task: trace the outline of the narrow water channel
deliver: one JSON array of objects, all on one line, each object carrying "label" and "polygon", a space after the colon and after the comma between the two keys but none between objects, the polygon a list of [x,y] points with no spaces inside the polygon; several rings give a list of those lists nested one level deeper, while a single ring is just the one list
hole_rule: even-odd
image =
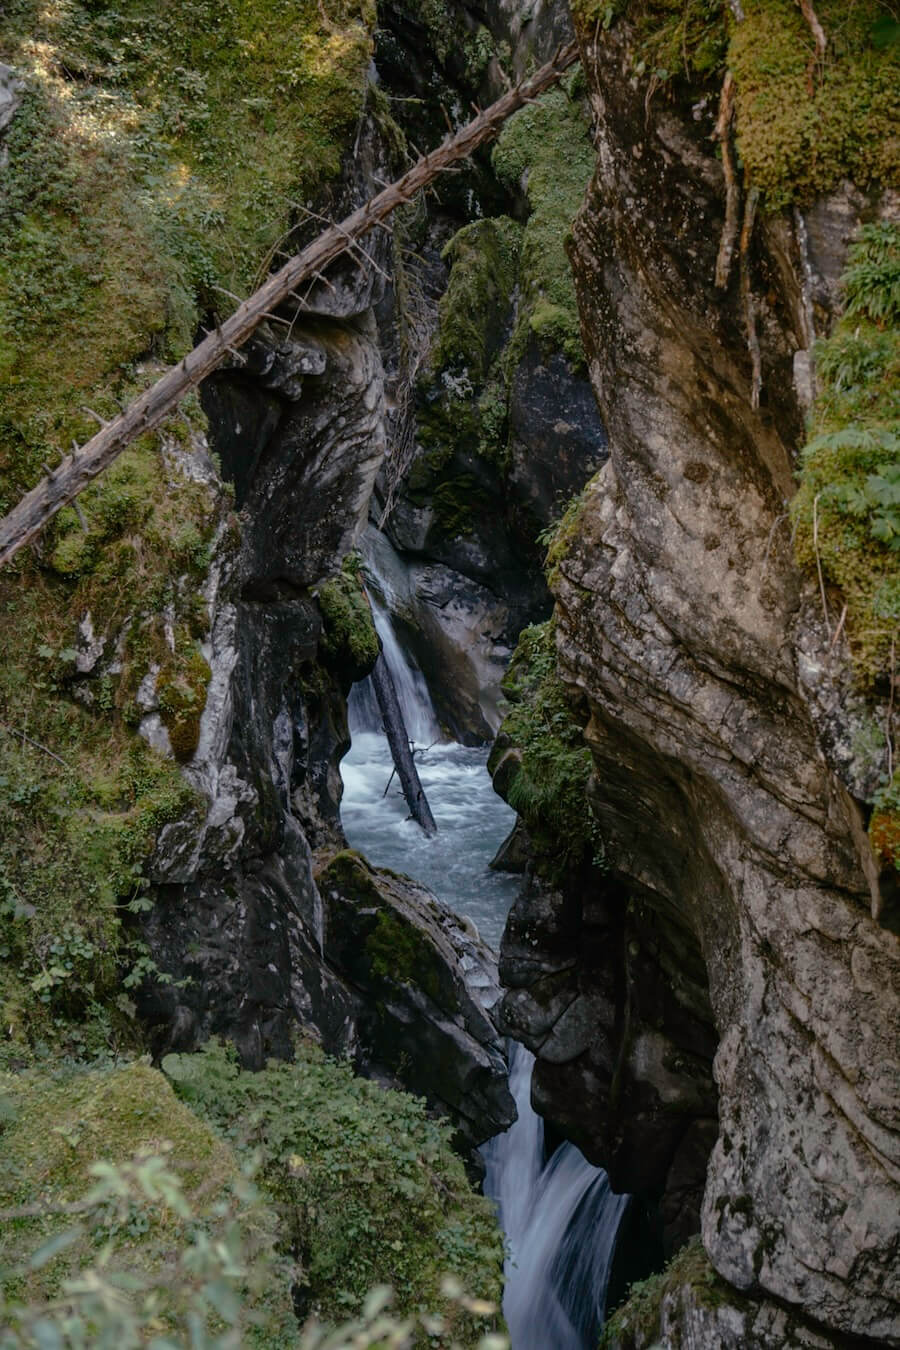
[{"label": "narrow water channel", "polygon": [[[354,687],[350,699],[351,750],[340,766],[343,779],[342,823],[349,844],[364,853],[372,863],[402,872],[426,884],[448,907],[472,921],[485,941],[498,951],[507,913],[522,883],[520,877],[491,871],[489,862],[515,822],[515,813],[494,793],[486,767],[488,750],[443,741],[425,681],[398,643],[387,611],[373,602],[375,621],[416,755],[416,765],[439,829],[431,839],[412,820],[396,779],[375,696],[368,681]],[[530,1106],[530,1087],[533,1058],[523,1047],[510,1043],[510,1087],[518,1107],[518,1120],[509,1130],[484,1145],[485,1193],[495,1202],[508,1245],[504,1308],[514,1350],[593,1350],[601,1324],[617,1230],[628,1199],[611,1194],[605,1172],[588,1164],[576,1147],[566,1142],[546,1157],[543,1123]]]}]

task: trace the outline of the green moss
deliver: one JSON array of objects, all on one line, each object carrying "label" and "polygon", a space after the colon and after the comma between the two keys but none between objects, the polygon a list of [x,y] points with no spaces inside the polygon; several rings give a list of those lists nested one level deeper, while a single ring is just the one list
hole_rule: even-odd
[{"label": "green moss", "polygon": [[189,641],[176,644],[176,652],[162,666],[156,681],[156,692],[159,703],[161,719],[168,732],[172,749],[177,759],[186,760],[193,756],[199,741],[201,719],[206,703],[207,689],[211,673],[209,665],[196,644]]},{"label": "green moss", "polygon": [[504,750],[511,745],[520,752],[521,760],[504,793],[510,805],[524,818],[540,867],[551,880],[587,861],[603,866],[603,847],[588,803],[587,790],[593,761],[557,673],[553,620],[524,629],[503,684],[504,692],[513,706],[504,721],[489,767],[494,768]]},{"label": "green moss", "polygon": [[425,26],[429,40],[429,46],[442,66],[451,65],[457,68],[464,82],[477,88],[493,57],[508,58],[509,53],[504,45],[498,46],[489,30],[483,25],[472,28],[463,20],[458,7],[443,0],[417,0],[414,13],[418,21]]},{"label": "green moss", "polygon": [[[204,1055],[167,1057],[164,1067],[175,1076],[178,1092],[243,1154],[262,1150],[261,1180],[277,1201],[283,1220],[284,1238],[302,1269],[298,1281],[311,1307],[329,1320],[338,1320],[359,1307],[371,1285],[385,1282],[395,1289],[400,1313],[439,1309],[455,1318],[441,1290],[442,1275],[453,1274],[473,1293],[500,1302],[502,1246],[492,1206],[470,1188],[462,1163],[449,1146],[449,1128],[427,1118],[423,1102],[354,1077],[348,1066],[328,1061],[312,1048],[301,1047],[296,1065],[272,1064],[258,1074],[241,1073],[222,1049],[210,1048]],[[448,1338],[473,1347],[485,1328],[485,1318],[458,1318]]]},{"label": "green moss", "polygon": [[370,605],[364,589],[358,558],[353,556],[345,561],[341,573],[321,586],[318,591],[318,602],[323,620],[323,630],[319,651],[328,664],[339,667],[342,674],[354,681],[362,678],[370,672],[378,658],[379,644],[373,621]]},{"label": "green moss", "polygon": [[849,7],[844,0],[817,0],[816,11],[829,40],[823,69],[816,71],[811,34],[794,0],[746,0],[744,24],[734,24],[728,54],[737,89],[737,141],[746,180],[760,189],[768,209],[776,210],[794,201],[807,202],[837,187],[847,177],[860,187],[897,183],[900,166],[896,129],[900,108],[900,43],[879,44],[877,23],[892,12],[881,0],[861,0]]},{"label": "green moss", "polygon": [[421,456],[409,479],[413,491],[427,492],[435,510],[437,531],[446,538],[471,532],[488,501],[473,475],[463,469],[475,454],[503,476],[509,465],[508,414],[511,384],[531,338],[537,341],[544,355],[560,350],[575,367],[584,362],[574,286],[564,242],[592,172],[594,159],[584,107],[571,84],[517,114],[505,127],[493,155],[499,180],[518,197],[524,189],[531,212],[524,227],[505,215],[476,221],[460,230],[443,251],[451,273],[440,306],[440,324],[427,375],[418,385],[417,427],[426,456]]},{"label": "green moss", "polygon": [[92,427],[82,404],[104,413],[123,371],[147,353],[176,357],[191,344],[201,306],[221,311],[231,308],[226,291],[247,293],[289,226],[293,202],[307,198],[337,169],[364,92],[374,8],[370,0],[334,0],[327,19],[316,0],[204,0],[148,6],[145,0],[127,0],[114,10],[72,0],[46,7],[35,0],[16,0],[5,11],[0,56],[27,81],[27,93],[5,138],[9,153],[0,216],[0,362],[5,388],[0,448],[14,457],[0,499],[17,496],[37,478],[41,461],[53,462]]},{"label": "green moss", "polygon": [[632,1346],[650,1346],[658,1339],[663,1299],[669,1294],[677,1295],[682,1288],[689,1287],[694,1302],[701,1307],[712,1309],[722,1306],[741,1306],[746,1301],[720,1278],[711,1265],[702,1246],[701,1239],[697,1236],[687,1243],[662,1272],[631,1286],[627,1300],[606,1323],[600,1338],[600,1350],[616,1345],[626,1350]]},{"label": "green moss", "polygon": [[[200,1230],[213,1239],[225,1236],[228,1221],[209,1202],[246,1189],[237,1155],[213,1130],[178,1100],[164,1076],[143,1063],[98,1070],[35,1071],[17,1075],[0,1075],[0,1092],[5,1100],[4,1123],[0,1133],[0,1207],[39,1204],[43,1209],[78,1202],[97,1185],[96,1163],[142,1167],[151,1155],[166,1156],[180,1183],[180,1203],[131,1197],[125,1202],[98,1205],[81,1215],[25,1217],[0,1224],[0,1268],[18,1267],[25,1272],[4,1285],[3,1297],[14,1304],[59,1298],[65,1280],[98,1262],[109,1243],[104,1272],[116,1279],[145,1281],[157,1286],[156,1303],[145,1313],[150,1333],[173,1326],[180,1262],[181,1254]],[[292,1320],[287,1271],[271,1262],[265,1296],[248,1300],[249,1307],[266,1322],[266,1336],[250,1332],[250,1344],[288,1344]],[[273,1214],[258,1210],[250,1248],[271,1252],[276,1230]],[[28,1261],[35,1249],[62,1226],[73,1240],[43,1265]]]},{"label": "green moss", "polygon": [[560,563],[565,559],[573,543],[577,539],[586,501],[587,491],[596,480],[592,478],[581,492],[570,499],[558,520],[539,536],[538,540],[546,549],[544,564],[549,586],[553,589]]},{"label": "green moss", "polygon": [[368,970],[394,988],[398,982],[420,987],[434,1002],[444,1005],[448,993],[446,965],[421,929],[404,915],[401,907],[394,907],[388,894],[383,893],[379,881],[388,886],[394,874],[386,869],[375,870],[361,855],[346,848],[336,854],[316,877],[320,889],[336,888],[353,907],[371,914],[371,925],[363,943]]},{"label": "green moss", "polygon": [[442,256],[451,268],[447,289],[440,302],[438,339],[432,354],[432,364],[436,370],[445,367],[457,372],[465,370],[472,386],[484,382],[492,359],[502,341],[517,278],[523,228],[508,217],[502,216],[473,222],[459,231],[445,248]]},{"label": "green moss", "polygon": [[377,916],[375,928],[366,943],[374,972],[392,984],[399,981],[421,988],[436,1002],[440,1002],[443,985],[441,962],[437,954],[413,924],[407,922],[394,913],[382,909]]},{"label": "green moss", "polygon": [[664,83],[690,85],[689,96],[730,67],[736,80],[737,140],[746,185],[756,185],[768,210],[777,210],[796,202],[807,202],[837,187],[847,177],[863,188],[898,182],[898,146],[895,132],[900,104],[900,45],[892,37],[893,9],[883,0],[860,0],[849,7],[844,0],[817,0],[816,11],[829,40],[823,64],[818,67],[812,34],[794,0],[745,0],[743,21],[738,24],[723,0],[573,0],[573,15],[589,36],[623,18],[632,26],[632,63],[636,75],[648,82],[648,97]]},{"label": "green moss", "polygon": [[431,500],[439,530],[443,537],[452,538],[466,535],[472,532],[477,514],[489,508],[489,496],[472,473],[463,473],[444,481],[435,489]]},{"label": "green moss", "polygon": [[524,181],[531,213],[526,224],[521,255],[520,281],[521,297],[516,329],[511,344],[511,365],[521,356],[529,334],[534,334],[545,351],[561,350],[576,367],[584,361],[574,283],[564,243],[595,167],[595,154],[583,105],[564,88],[558,88],[516,114],[504,127],[493,153],[493,165],[501,181],[516,192]]}]

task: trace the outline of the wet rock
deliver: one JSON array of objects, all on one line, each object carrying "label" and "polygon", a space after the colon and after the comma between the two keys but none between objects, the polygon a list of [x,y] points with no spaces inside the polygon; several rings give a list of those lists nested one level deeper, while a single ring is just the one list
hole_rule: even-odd
[{"label": "wet rock", "polygon": [[531,849],[524,826],[519,817],[510,833],[500,846],[489,865],[492,870],[521,874],[525,872],[531,857]]},{"label": "wet rock", "polygon": [[507,1085],[507,1067],[502,1042],[489,1012],[500,995],[492,952],[420,884],[370,865],[358,854],[341,852],[316,874],[323,905],[323,956],[347,987],[353,1011],[343,1033],[361,1068],[369,1074],[394,1081],[426,1097],[430,1104],[454,1120],[460,1144],[470,1148],[508,1127],[515,1118],[515,1107]]},{"label": "wet rock", "polygon": [[541,529],[561,514],[561,508],[600,467],[607,457],[607,438],[588,379],[580,378],[560,352],[542,355],[538,343],[532,339],[513,377],[510,400],[510,490],[522,513],[530,515]]}]

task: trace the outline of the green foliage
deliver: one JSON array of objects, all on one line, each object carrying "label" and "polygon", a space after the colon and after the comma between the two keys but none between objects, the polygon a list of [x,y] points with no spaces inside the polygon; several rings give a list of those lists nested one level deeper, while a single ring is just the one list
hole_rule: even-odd
[{"label": "green foliage", "polygon": [[148,6],[145,0],[128,0],[114,9],[76,0],[45,6],[34,0],[16,0],[5,9],[0,55],[26,80],[27,92],[6,136],[9,157],[0,212],[0,368],[7,388],[0,428],[0,449],[14,456],[10,486],[16,497],[36,478],[42,458],[51,463],[91,426],[81,407],[115,393],[121,374],[146,354],[177,358],[191,343],[199,309],[227,310],[225,290],[246,292],[289,226],[292,201],[307,199],[336,170],[363,96],[374,12],[372,0],[332,0],[327,19],[315,0],[225,0]]},{"label": "green foliage", "polygon": [[464,21],[457,7],[444,0],[418,0],[415,9],[417,20],[424,25],[428,33],[429,46],[442,65],[452,64],[460,68],[464,82],[477,88],[492,58],[507,59],[509,54],[504,44],[497,45],[488,29],[481,24],[473,30]]},{"label": "green foliage", "polygon": [[[90,0],[14,0],[4,8],[0,55],[26,83],[23,100],[4,136],[3,192],[0,201],[0,513],[9,509],[43,472],[160,375],[164,364],[191,346],[201,317],[231,310],[227,292],[247,292],[288,232],[297,200],[311,198],[336,171],[364,94],[374,10],[371,0],[329,0],[327,15],[316,0],[97,4]],[[214,546],[221,557],[235,542],[227,491],[179,467],[205,423],[194,395],[158,436],[144,436],[43,533],[37,556],[23,554],[0,575],[0,1056],[14,1061],[54,1046],[79,1055],[136,1041],[130,1005],[117,986],[118,973],[146,969],[147,956],[123,937],[121,906],[139,898],[143,868],[161,826],[198,809],[177,769],[133,737],[143,712],[135,696],[154,670],[161,717],[177,757],[187,760],[196,748],[209,671],[199,646],[210,621],[201,591]],[[90,678],[77,668],[86,647],[98,645]]]},{"label": "green foliage", "polygon": [[672,1259],[663,1271],[631,1286],[626,1301],[605,1324],[599,1342],[600,1350],[615,1346],[628,1350],[635,1346],[645,1347],[653,1345],[658,1334],[663,1300],[670,1293],[677,1297],[679,1289],[689,1286],[695,1303],[708,1308],[740,1302],[740,1296],[719,1277],[709,1262],[699,1236],[689,1241]]},{"label": "green foliage", "polygon": [[850,265],[843,278],[847,315],[867,318],[879,325],[895,324],[900,318],[900,232],[895,224],[884,221],[862,227],[858,240],[850,248],[849,261]]},{"label": "green foliage", "polygon": [[[229,505],[228,498],[183,475],[173,457],[142,441],[128,451],[80,499],[81,516],[67,508],[48,535],[45,568],[4,569],[0,577],[0,1001],[3,1013],[0,1054],[19,1055],[45,1042],[79,1053],[135,1037],[129,1018],[118,1005],[117,970],[133,961],[123,934],[120,906],[134,899],[159,830],[168,820],[190,819],[199,806],[174,763],[159,756],[133,734],[143,714],[134,697],[145,676],[156,666],[161,713],[177,753],[186,758],[196,745],[209,671],[196,642],[208,629],[208,614],[198,591],[214,533]],[[94,948],[92,959],[58,960],[56,948],[83,942]],[[78,660],[88,647],[97,666],[89,677],[79,672]]]},{"label": "green foliage", "polygon": [[[798,492],[792,504],[797,558],[811,571],[820,569],[824,582],[838,589],[847,606],[846,630],[856,673],[863,687],[885,689],[894,683],[900,606],[900,333],[897,326],[900,228],[884,223],[863,228],[851,249],[845,281],[849,310],[828,340],[816,345],[820,389],[812,419],[813,436],[803,451]],[[881,864],[900,867],[900,804],[893,781],[877,794],[868,829],[872,847]]]},{"label": "green foliage", "polygon": [[895,131],[900,110],[900,44],[878,44],[878,23],[892,12],[882,0],[860,0],[849,7],[844,0],[817,0],[816,11],[829,40],[823,68],[816,68],[813,38],[794,0],[746,0],[744,24],[733,24],[728,59],[737,88],[737,140],[746,180],[761,189],[766,206],[774,211],[795,201],[806,202],[835,188],[846,177],[861,187],[898,181],[898,149]]},{"label": "green foliage", "polygon": [[523,630],[502,687],[512,707],[504,721],[489,767],[493,771],[503,750],[510,745],[520,752],[520,763],[503,791],[509,803],[524,818],[540,868],[551,880],[587,861],[604,866],[603,845],[588,804],[587,789],[593,762],[557,671],[553,620]]},{"label": "green foliage", "polygon": [[837,187],[847,177],[862,188],[898,182],[898,150],[895,129],[900,108],[900,45],[896,39],[896,15],[886,0],[817,0],[816,11],[829,40],[823,63],[817,61],[813,37],[795,0],[743,0],[743,21],[737,23],[726,0],[573,0],[573,15],[587,36],[609,28],[622,17],[632,28],[631,62],[636,76],[648,81],[648,97],[665,84],[676,98],[683,92],[694,98],[697,89],[730,68],[735,76],[737,101],[737,141],[746,184],[759,187],[766,207],[776,211],[795,202],[807,202]]},{"label": "green foliage", "polygon": [[352,681],[363,678],[373,667],[378,657],[379,645],[368,599],[363,584],[358,555],[349,555],[338,575],[320,586],[317,599],[323,620],[323,629],[319,650],[325,661],[339,670],[342,675]]},{"label": "green foliage", "polygon": [[[259,1155],[249,1153],[243,1167],[234,1149],[174,1096],[164,1077],[144,1064],[0,1076],[0,1349],[48,1346],[81,1350],[131,1350],[149,1344],[157,1350],[232,1350],[296,1346],[300,1350],[407,1350],[412,1343],[461,1347],[476,1345],[476,1329],[495,1318],[495,1306],[466,1296],[459,1280],[450,1276],[440,1285],[444,1314],[388,1311],[392,1292],[382,1284],[366,1294],[358,1315],[335,1330],[312,1318],[301,1333],[295,1321],[289,1292],[300,1271],[282,1250],[299,1219],[291,1207],[281,1219],[249,1178],[258,1169]],[[336,1093],[337,1118],[328,1120],[324,1096],[310,1128],[316,1139],[310,1154],[321,1161],[320,1138],[330,1135],[330,1162],[337,1163],[349,1099],[358,1112],[357,1149],[368,1111],[373,1129],[404,1128],[408,1118],[394,1109],[380,1115],[364,1099]],[[220,1050],[205,1057],[171,1057],[186,1092],[202,1092],[203,1077],[228,1083],[237,1073]],[[419,1133],[389,1141],[398,1154],[422,1152],[436,1186],[445,1185],[446,1171],[430,1155],[415,1108],[411,1117]],[[247,1130],[264,1129],[266,1114],[251,1091],[242,1101],[254,1111]],[[477,1339],[479,1350],[509,1350],[505,1336],[490,1334]],[[275,1109],[273,1158],[286,1147]],[[259,1079],[261,1100],[276,1105],[266,1072]],[[308,1162],[293,1156],[287,1160],[288,1174],[304,1173]],[[454,1158],[451,1181],[460,1189],[461,1166]],[[348,1172],[355,1154],[352,1142],[345,1151]],[[498,1243],[495,1235],[489,1254],[496,1265]],[[447,1251],[455,1251],[452,1231],[448,1228]],[[276,1099],[290,1110],[290,1093]]]},{"label": "green foliage", "polygon": [[578,534],[579,525],[584,509],[589,483],[582,492],[573,496],[566,505],[560,517],[538,535],[537,542],[546,548],[544,564],[549,586],[553,588],[559,566],[567,554],[572,543]]},{"label": "green foliage", "polygon": [[242,1172],[234,1153],[176,1099],[163,1076],[142,1063],[99,1070],[42,1071],[0,1078],[8,1108],[0,1139],[0,1308],[0,1346],[138,1347],[154,1336],[153,1345],[214,1348],[291,1345],[295,1331],[289,1295],[290,1263],[272,1256],[277,1224]]},{"label": "green foliage", "polygon": [[796,549],[799,560],[812,570],[821,567],[825,580],[839,589],[848,605],[847,632],[860,682],[869,686],[885,681],[900,614],[900,570],[897,553],[900,543],[900,338],[896,324],[896,268],[900,259],[900,231],[894,224],[865,227],[850,252],[847,278],[853,278],[853,313],[840,320],[831,338],[817,344],[816,359],[820,388],[812,419],[812,437],[802,453],[799,489],[792,506],[796,527]]},{"label": "green foliage", "polygon": [[231,1142],[240,1155],[261,1157],[260,1179],[279,1205],[284,1241],[301,1267],[300,1279],[312,1307],[326,1320],[336,1320],[359,1308],[372,1284],[389,1283],[396,1291],[400,1317],[439,1309],[447,1327],[430,1343],[440,1346],[452,1339],[473,1346],[493,1321],[492,1314],[461,1316],[441,1290],[446,1274],[498,1304],[503,1250],[492,1206],[472,1192],[461,1163],[449,1146],[449,1128],[426,1118],[423,1102],[354,1077],[349,1066],[328,1061],[312,1047],[302,1047],[296,1064],[272,1064],[258,1074],[241,1073],[226,1051],[211,1046],[201,1055],[167,1057],[164,1063],[181,1096]]},{"label": "green foliage", "polygon": [[530,212],[524,227],[507,216],[478,220],[458,231],[443,252],[452,269],[440,307],[440,324],[427,375],[418,385],[418,430],[423,449],[408,480],[408,487],[434,507],[436,529],[443,538],[468,534],[491,505],[490,494],[469,469],[473,453],[488,464],[492,482],[509,468],[508,412],[511,384],[530,340],[536,341],[544,355],[560,350],[576,368],[583,363],[577,304],[565,240],[593,170],[594,156],[583,105],[573,82],[521,111],[505,125],[492,157],[497,175],[514,196],[526,196]]},{"label": "green foliage", "polygon": [[579,319],[572,272],[565,249],[566,238],[595,167],[595,153],[581,100],[560,86],[538,101],[519,111],[505,126],[493,152],[493,164],[499,178],[511,191],[518,192],[524,182],[530,210],[522,245],[519,283],[522,295],[508,362],[511,367],[517,363],[531,333],[538,339],[543,350],[561,350],[575,367],[584,362]]},{"label": "green foliage", "polygon": [[500,217],[475,221],[459,231],[444,249],[442,256],[451,268],[447,289],[441,299],[439,336],[432,353],[432,366],[437,369],[447,367],[455,371],[465,370],[472,385],[483,382],[492,359],[503,338],[517,278],[523,228],[507,216]]}]

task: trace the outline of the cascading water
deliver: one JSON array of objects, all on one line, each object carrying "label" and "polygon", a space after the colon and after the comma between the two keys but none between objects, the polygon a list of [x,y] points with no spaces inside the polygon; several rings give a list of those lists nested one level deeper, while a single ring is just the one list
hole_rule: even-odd
[{"label": "cascading water", "polygon": [[606,1295],[618,1227],[629,1198],[612,1194],[605,1171],[591,1166],[575,1146],[566,1141],[544,1162],[544,1124],[530,1106],[530,1088],[534,1057],[522,1046],[513,1044],[510,1057],[510,1085],[518,1110],[518,1119],[508,1131],[485,1144],[481,1150],[486,1166],[485,1193],[495,1201],[509,1247],[503,1308],[514,1350],[586,1350],[595,1344],[604,1316]]},{"label": "cascading water", "polygon": [[[369,541],[367,568],[374,580],[370,594],[375,622],[409,735],[417,748],[416,766],[438,824],[438,834],[429,839],[412,819],[400,790],[385,791],[393,766],[375,694],[368,680],[353,687],[349,703],[352,748],[341,764],[344,787],[342,822],[347,839],[376,865],[394,868],[423,882],[454,911],[473,920],[483,938],[498,950],[506,914],[521,884],[519,877],[490,871],[488,863],[515,820],[515,814],[494,792],[486,770],[487,750],[443,742],[426,681],[398,642],[389,611],[391,591],[378,566],[378,539]],[[510,1248],[504,1309],[514,1350],[586,1350],[595,1344],[602,1317],[617,1228],[628,1199],[611,1194],[605,1172],[589,1165],[574,1145],[565,1142],[545,1163],[543,1123],[530,1106],[530,1088],[533,1058],[521,1045],[510,1046],[510,1086],[520,1114],[511,1129],[482,1147],[486,1168],[485,1192],[496,1202]]]},{"label": "cascading water", "polygon": [[[393,766],[375,695],[369,679],[354,686],[348,701],[352,747],[340,766],[345,789],[340,813],[348,842],[376,864],[409,874],[426,885],[452,909],[470,919],[486,942],[498,949],[506,914],[521,884],[518,877],[489,870],[489,862],[515,822],[515,814],[493,790],[486,768],[487,750],[443,741],[425,679],[398,643],[389,613],[377,600],[374,585],[370,593],[375,624],[394,683],[410,739],[416,747],[416,767],[439,828],[437,835],[429,839],[408,815],[408,809],[395,780],[385,796]],[[376,573],[379,589],[385,589]]]},{"label": "cascading water", "polygon": [[[409,737],[415,744],[425,747],[441,739],[441,732],[424,676],[406,655],[397,640],[389,614],[373,594],[369,593],[375,627],[382,645],[383,654],[392,676]],[[371,680],[368,678],[352,687],[348,705],[351,736],[354,741],[359,734],[382,733],[382,719]]]}]

